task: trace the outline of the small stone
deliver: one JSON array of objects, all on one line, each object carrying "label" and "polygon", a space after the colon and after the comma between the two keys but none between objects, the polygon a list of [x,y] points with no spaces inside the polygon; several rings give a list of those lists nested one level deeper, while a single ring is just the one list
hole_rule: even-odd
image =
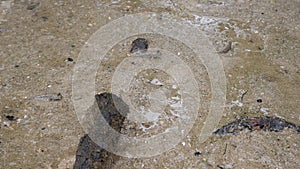
[{"label": "small stone", "polygon": [[164,121],[159,121],[159,124],[162,125],[164,124]]},{"label": "small stone", "polygon": [[148,41],[146,39],[142,38],[138,38],[132,42],[132,47],[130,51],[130,53],[133,53],[138,51],[145,52],[147,51],[148,47]]},{"label": "small stone", "polygon": [[197,151],[193,154],[197,157],[199,157],[201,154],[201,152]]},{"label": "small stone", "polygon": [[9,127],[11,123],[10,121],[5,121],[3,122],[4,126]]},{"label": "small stone", "polygon": [[262,99],[257,99],[258,104],[259,103],[262,103]]},{"label": "small stone", "polygon": [[41,129],[41,130],[45,130],[47,128],[44,127],[42,128]]},{"label": "small stone", "polygon": [[12,162],[8,164],[10,165],[8,166],[14,166],[18,163]]},{"label": "small stone", "polygon": [[157,79],[153,79],[150,83],[154,85],[160,86],[164,86],[162,85],[164,84]]},{"label": "small stone", "polygon": [[229,169],[233,168],[233,164],[231,163],[227,164],[222,164],[217,166],[218,168],[223,169]]},{"label": "small stone", "polygon": [[10,115],[7,115],[6,118],[11,121],[13,121],[14,120],[14,116]]},{"label": "small stone", "polygon": [[73,58],[68,57],[67,60],[69,62],[73,62]]},{"label": "small stone", "polygon": [[42,95],[36,96],[31,99],[35,100],[41,100],[54,101],[58,101],[62,99],[63,97],[61,93],[57,93],[59,94],[54,94]]}]

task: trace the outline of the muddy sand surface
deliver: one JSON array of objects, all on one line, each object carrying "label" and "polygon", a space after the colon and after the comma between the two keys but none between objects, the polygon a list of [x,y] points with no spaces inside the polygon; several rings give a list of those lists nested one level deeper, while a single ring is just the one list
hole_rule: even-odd
[{"label": "muddy sand surface", "polygon": [[[300,55],[300,2],[296,0],[265,0],[261,1],[231,0],[227,1],[215,0],[200,0],[122,1],[118,0],[86,1],[78,0],[74,1],[2,0],[0,6],[0,161],[0,168],[146,168],[296,168],[300,167],[300,138],[299,134],[300,116]],[[169,37],[156,34],[144,34],[131,36],[115,44],[100,64],[96,77],[96,93],[111,92],[111,80],[117,65],[125,58],[133,57],[132,42],[138,38],[146,39],[148,44],[140,44],[137,48],[160,47],[174,52],[188,65],[198,83],[201,103],[197,117],[190,131],[174,148],[153,157],[145,158],[130,158],[118,156],[104,150],[91,142],[81,126],[72,102],[72,78],[75,66],[79,60],[78,56],[88,40],[98,29],[114,20],[127,15],[147,12],[153,12],[159,16],[170,15],[185,21],[205,34],[223,62],[226,80],[226,99],[221,121],[215,129],[220,128],[237,120],[255,117],[274,119],[277,124],[267,121],[266,125],[255,125],[250,119],[251,128],[242,129],[236,134],[220,135],[214,134],[202,144],[198,138],[209,111],[209,107],[212,95],[209,76],[204,64],[194,61],[195,55],[186,45]],[[165,72],[150,69],[140,72],[131,83],[131,98],[134,106],[149,106],[149,101],[141,99],[148,91],[163,88],[170,91],[165,97],[174,97],[176,90],[165,84],[174,83]],[[116,127],[117,130],[131,137],[149,137],[170,127],[176,118],[165,112],[165,118],[157,123],[144,123],[140,126],[125,120],[121,127]],[[280,131],[268,130],[271,123],[275,128],[279,126]],[[281,124],[292,124],[297,127],[290,128]],[[161,96],[159,92],[153,96]]]}]

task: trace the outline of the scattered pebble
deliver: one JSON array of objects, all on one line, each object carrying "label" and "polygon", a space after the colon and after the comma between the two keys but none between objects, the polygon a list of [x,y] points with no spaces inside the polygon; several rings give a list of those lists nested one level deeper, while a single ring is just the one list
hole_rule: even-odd
[{"label": "scattered pebble", "polygon": [[62,99],[64,97],[60,94],[62,93],[57,93],[59,94],[52,94],[44,95],[36,96],[31,99],[35,100],[39,100],[54,101],[58,101]]},{"label": "scattered pebble", "polygon": [[174,84],[173,86],[172,84],[172,89],[176,89],[177,87],[178,86]]},{"label": "scattered pebble", "polygon": [[199,157],[202,153],[198,151],[197,151],[193,154],[197,157]]},{"label": "scattered pebble", "polygon": [[265,115],[269,114],[268,113],[268,110],[270,109],[266,108],[260,108],[260,111]]},{"label": "scattered pebble", "polygon": [[164,86],[162,85],[164,84],[157,79],[153,79],[150,83],[154,85],[160,86]]},{"label": "scattered pebble", "polygon": [[262,103],[262,99],[257,99],[258,104],[259,103]]},{"label": "scattered pebble", "polygon": [[9,166],[14,166],[18,163],[12,162],[11,162],[10,161]]},{"label": "scattered pebble", "polygon": [[138,51],[145,52],[147,51],[148,47],[148,41],[146,39],[142,38],[138,38],[132,42],[132,47],[130,51],[130,53],[133,53]]},{"label": "scattered pebble", "polygon": [[242,107],[243,105],[243,103],[237,100],[236,101],[232,101],[231,104],[230,108],[231,107],[235,106]]},{"label": "scattered pebble", "polygon": [[229,169],[233,168],[233,164],[231,163],[227,164],[221,164],[217,166],[218,168],[223,169]]},{"label": "scattered pebble", "polygon": [[22,119],[17,119],[17,124],[21,123],[22,121]]},{"label": "scattered pebble", "polygon": [[5,126],[9,127],[11,123],[11,121],[5,121],[3,122],[4,126]]},{"label": "scattered pebble", "polygon": [[14,116],[10,115],[7,115],[6,117],[9,121],[13,121],[14,120]]},{"label": "scattered pebble", "polygon": [[66,60],[66,61],[71,62],[73,62],[73,58],[68,57]]}]

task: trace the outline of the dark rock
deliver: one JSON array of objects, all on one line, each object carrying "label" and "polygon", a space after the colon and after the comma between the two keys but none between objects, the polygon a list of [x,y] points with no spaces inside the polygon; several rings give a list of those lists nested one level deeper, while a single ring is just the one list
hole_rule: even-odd
[{"label": "dark rock", "polygon": [[148,41],[146,39],[142,38],[138,38],[132,42],[132,47],[130,51],[132,53],[139,51],[144,52],[146,52],[148,48]]},{"label": "dark rock", "polygon": [[198,151],[197,151],[193,154],[197,157],[199,157],[202,153]]},{"label": "dark rock", "polygon": [[71,57],[67,58],[67,61],[72,62],[73,62],[73,58],[69,58]]},{"label": "dark rock", "polygon": [[14,116],[10,115],[7,115],[6,118],[11,121],[13,121],[14,120]]}]

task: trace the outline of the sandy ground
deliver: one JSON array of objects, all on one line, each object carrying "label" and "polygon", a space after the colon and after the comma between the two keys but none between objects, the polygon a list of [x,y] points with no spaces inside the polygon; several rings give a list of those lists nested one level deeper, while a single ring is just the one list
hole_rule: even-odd
[{"label": "sandy ground", "polygon": [[[300,82],[300,46],[300,1],[271,0],[255,1],[237,0],[223,1],[219,0],[127,1],[94,1],[86,2],[81,0],[73,1],[26,1],[2,0],[0,8],[0,45],[0,116],[0,168],[73,168],[80,138],[85,134],[78,120],[71,100],[72,86],[72,72],[82,47],[92,34],[102,26],[113,20],[128,14],[145,12],[166,13],[179,17],[197,26],[207,34],[217,51],[221,51],[231,40],[233,46],[228,52],[220,54],[224,64],[227,83],[227,95],[226,106],[220,126],[239,118],[250,116],[268,115],[281,117],[298,125],[300,124],[299,104],[300,98],[299,86]],[[197,120],[193,128],[185,139],[173,149],[158,156],[144,159],[136,159],[120,158],[112,164],[109,168],[296,168],[300,165],[299,134],[293,130],[287,129],[281,132],[246,131],[234,136],[213,136],[203,144],[199,143],[197,137],[207,113],[210,96],[209,79],[204,66],[190,62],[191,70],[198,70],[202,87],[201,92],[202,106]],[[118,60],[103,62],[102,70],[98,71],[97,82],[102,84],[96,88],[98,92],[104,92],[103,88],[108,85],[110,72],[105,66],[115,66]],[[52,101],[32,99],[36,96],[59,93],[64,97],[58,101]],[[135,37],[131,37],[115,46],[116,51],[128,51],[130,43]],[[152,45],[164,44],[164,37],[145,35],[141,36],[149,39]],[[126,55],[111,51],[108,56]],[[188,48],[182,46],[183,53],[189,53]],[[176,42],[169,42],[166,47],[176,45]],[[199,156],[194,156],[196,151],[201,152]],[[257,103],[257,99],[262,99],[262,103]]]}]

